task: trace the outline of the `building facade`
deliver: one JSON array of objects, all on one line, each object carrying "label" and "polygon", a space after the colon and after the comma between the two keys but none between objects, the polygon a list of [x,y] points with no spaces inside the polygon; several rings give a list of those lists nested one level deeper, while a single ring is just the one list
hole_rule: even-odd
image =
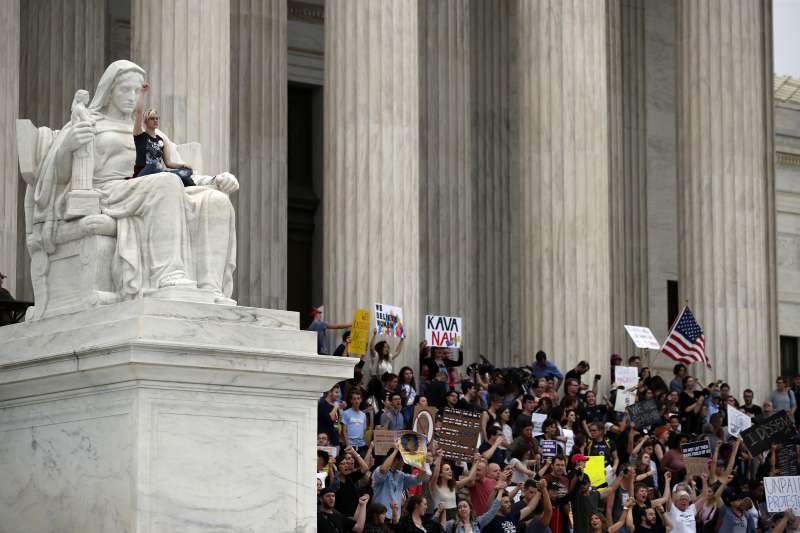
[{"label": "building facade", "polygon": [[[32,299],[21,211],[23,189],[17,174],[12,121],[20,116],[56,129],[64,125],[75,89],[93,89],[106,64],[119,58],[132,59],[148,71],[152,105],[160,109],[164,128],[176,142],[200,141],[206,174],[228,169],[239,177],[237,300],[243,305],[306,311],[323,303],[328,320],[349,322],[355,308],[382,302],[403,306],[411,341],[401,361],[414,367],[425,313],[463,316],[467,357],[475,361],[480,353],[501,366],[526,364],[540,348],[568,368],[585,359],[596,369],[606,368],[610,352],[636,353],[622,325],[649,325],[661,341],[686,300],[704,328],[714,370],[692,369],[703,381],[726,378],[737,393],[747,386],[766,393],[779,371],[796,371],[800,316],[800,179],[794,160],[800,158],[799,105],[779,96],[773,113],[771,1],[739,0],[724,3],[689,0],[494,0],[194,0],[2,0],[4,55],[0,69],[5,97],[0,112],[3,213],[0,219],[0,265],[17,297]],[[672,361],[651,352],[648,363],[667,371]]]}]

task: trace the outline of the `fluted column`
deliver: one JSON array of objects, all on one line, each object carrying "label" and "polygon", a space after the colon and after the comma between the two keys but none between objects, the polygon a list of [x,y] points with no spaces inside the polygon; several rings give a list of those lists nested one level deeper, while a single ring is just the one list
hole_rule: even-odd
[{"label": "fluted column", "polygon": [[475,283],[477,242],[475,229],[477,225],[473,216],[475,197],[472,170],[473,153],[471,124],[470,13],[469,0],[449,0],[437,1],[419,0],[420,160],[419,221],[420,243],[420,314],[438,314],[462,317],[467,360],[476,360],[478,351],[476,324]]},{"label": "fluted column", "polygon": [[419,306],[419,106],[417,0],[329,0],[326,4],[325,88],[324,237],[324,301],[326,316],[333,321],[349,321],[355,308],[361,306],[372,308],[374,301],[403,306],[410,344],[395,366],[417,366],[416,344],[423,318]]},{"label": "fluted column", "polygon": [[230,128],[230,0],[133,0],[132,33],[132,48],[133,60],[147,71],[147,78],[152,87],[148,99],[148,105],[159,109],[162,129],[175,143],[200,142],[202,152],[202,173],[213,175],[229,168]]},{"label": "fluted column", "polygon": [[634,0],[607,0],[608,9],[609,119],[610,128],[609,173],[610,270],[611,280],[610,292],[611,342],[612,351],[630,355],[635,352],[636,348],[623,328],[625,324],[649,326],[647,215],[646,114],[645,88],[644,3]]},{"label": "fluted column", "polygon": [[231,167],[241,183],[236,205],[237,215],[237,288],[235,297],[240,305],[285,309],[287,294],[287,72],[287,0],[231,0],[231,56],[236,59],[231,62]]},{"label": "fluted column", "polygon": [[717,377],[727,380],[737,397],[748,386],[763,396],[771,389],[771,379],[777,371],[774,268],[774,167],[772,150],[771,93],[772,58],[771,53],[771,2],[743,0],[697,2],[688,0],[678,2],[679,76],[678,146],[679,150],[678,199],[680,292],[688,301],[705,332],[706,349],[715,370],[703,373],[701,365],[694,365],[690,371],[706,382]]},{"label": "fluted column", "polygon": [[507,1],[495,2],[472,0],[470,18],[471,31],[473,171],[472,176],[475,189],[472,213],[460,218],[463,223],[476,224],[475,233],[479,247],[475,254],[476,284],[468,289],[477,295],[477,318],[475,326],[477,337],[467,336],[469,344],[477,347],[477,352],[485,355],[496,364],[505,365],[531,363],[534,354],[520,350],[519,289],[519,217],[520,209],[517,152],[517,130],[516,21],[516,3]]},{"label": "fluted column", "polygon": [[[105,50],[107,1],[103,0],[22,0],[20,4],[19,30],[20,44],[19,117],[32,120],[35,125],[61,129],[69,119],[71,102],[77,89],[86,89],[92,94],[105,67]],[[21,181],[18,193],[18,211],[17,298],[33,301],[33,292],[30,277],[30,261],[25,244],[23,202],[25,188]]]},{"label": "fluted column", "polygon": [[0,48],[3,52],[0,56],[0,92],[2,99],[0,106],[0,131],[4,132],[0,139],[0,271],[8,277],[2,284],[16,296],[16,281],[18,248],[17,221],[17,208],[19,183],[16,146],[15,127],[19,104],[19,90],[20,74],[19,65],[20,13],[19,0],[0,0]]},{"label": "fluted column", "polygon": [[602,0],[567,2],[559,0],[542,0],[535,2],[520,1],[519,8],[521,198],[525,209],[521,210],[522,299],[521,310],[523,348],[529,352],[542,348],[564,367],[571,368],[578,360],[587,359],[594,368],[606,368],[610,344],[609,297],[609,219],[608,215],[609,155],[606,42],[606,3]]}]

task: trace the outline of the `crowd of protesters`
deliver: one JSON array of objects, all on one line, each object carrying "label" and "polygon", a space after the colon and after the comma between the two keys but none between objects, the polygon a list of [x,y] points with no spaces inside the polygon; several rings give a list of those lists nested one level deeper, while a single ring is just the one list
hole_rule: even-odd
[{"label": "crowd of protesters", "polygon": [[[463,352],[419,344],[419,375],[410,367],[394,369],[394,360],[404,346],[392,349],[387,340],[377,342],[374,334],[367,354],[356,366],[353,379],[339,383],[321,397],[318,410],[318,532],[412,532],[505,533],[524,532],[719,533],[796,532],[800,527],[798,512],[767,513],[762,478],[783,475],[775,459],[779,447],[791,447],[793,460],[798,461],[798,440],[772,446],[768,451],[754,455],[727,429],[726,406],[734,406],[757,423],[784,409],[798,428],[800,377],[776,379],[776,390],[757,404],[752,390],[735,391],[722,381],[700,384],[685,365],[677,364],[670,383],[646,368],[638,356],[629,357],[626,366],[638,368],[639,380],[635,400],[655,399],[661,421],[639,428],[627,410],[619,412],[614,409],[618,387],[598,391],[601,375],[589,378],[590,365],[584,361],[565,373],[544,352],[538,352],[529,367],[496,369],[488,360],[464,367]],[[428,448],[426,468],[409,468],[398,451],[399,443],[384,456],[376,456],[371,439],[374,429],[410,430],[415,405],[455,408],[480,412],[480,442],[471,461],[449,461],[434,438]],[[680,444],[707,439],[712,452],[706,472],[688,476]],[[607,475],[604,484],[593,483],[586,474],[586,465],[592,456],[602,456]],[[595,372],[610,372],[613,385],[615,367],[624,363],[619,355],[612,354],[609,367]],[[543,440],[557,442],[556,457],[543,457]],[[334,354],[347,356],[349,331]],[[539,432],[534,432],[534,414],[547,415]]]}]

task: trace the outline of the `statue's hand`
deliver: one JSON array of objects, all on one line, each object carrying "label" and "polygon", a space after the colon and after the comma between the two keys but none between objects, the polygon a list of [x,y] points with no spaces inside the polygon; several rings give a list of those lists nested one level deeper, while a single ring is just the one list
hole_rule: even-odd
[{"label": "statue's hand", "polygon": [[74,151],[92,140],[95,134],[95,127],[90,121],[80,121],[72,127],[72,128],[66,136],[63,144],[63,148],[69,151]]},{"label": "statue's hand", "polygon": [[214,184],[218,190],[226,194],[230,194],[237,191],[239,188],[239,183],[236,177],[232,174],[228,172],[224,172],[214,177]]}]

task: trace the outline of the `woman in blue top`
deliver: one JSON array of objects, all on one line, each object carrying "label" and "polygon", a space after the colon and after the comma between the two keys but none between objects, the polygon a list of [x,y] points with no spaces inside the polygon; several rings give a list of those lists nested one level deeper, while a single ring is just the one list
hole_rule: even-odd
[{"label": "woman in blue top", "polygon": [[490,523],[497,513],[501,506],[503,496],[507,485],[505,481],[501,480],[496,483],[495,488],[497,495],[491,506],[486,513],[476,518],[473,513],[471,502],[467,499],[460,500],[457,505],[457,519],[447,521],[445,528],[446,533],[478,533]]},{"label": "woman in blue top", "polygon": [[169,156],[169,140],[158,129],[160,117],[154,108],[143,112],[145,95],[149,89],[149,84],[144,84],[139,93],[139,97],[134,112],[134,120],[133,133],[136,150],[136,160],[134,168],[133,177],[137,177],[164,172],[175,174],[180,178],[184,186],[194,186],[195,184],[191,177],[193,172],[190,166],[186,164],[177,164],[172,162]]}]

